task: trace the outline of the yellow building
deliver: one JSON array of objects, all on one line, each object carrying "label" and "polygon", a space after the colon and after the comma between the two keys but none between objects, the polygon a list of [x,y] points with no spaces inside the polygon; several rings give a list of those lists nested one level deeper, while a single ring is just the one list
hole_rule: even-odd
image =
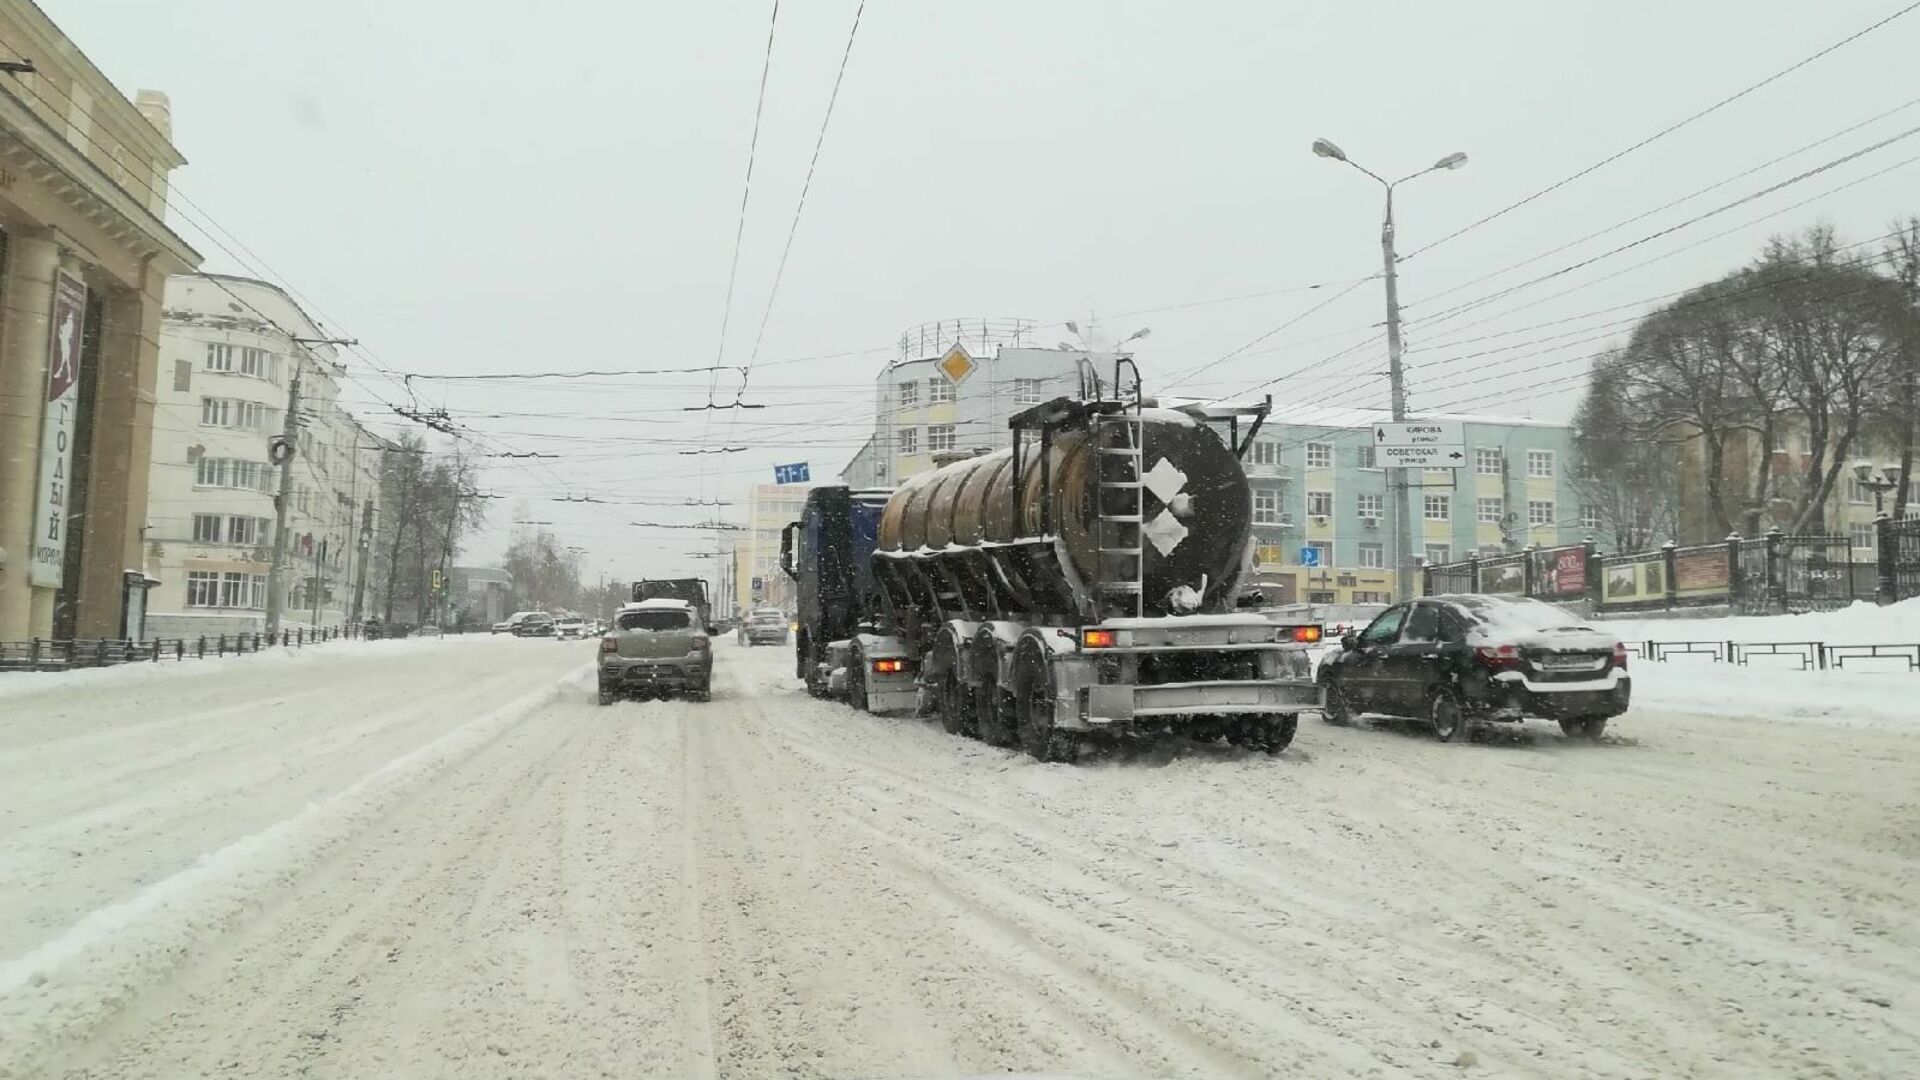
[{"label": "yellow building", "polygon": [[185,161],[169,142],[170,116],[166,96],[144,90],[131,102],[30,1],[0,0],[0,57],[16,70],[0,80],[0,388],[0,639],[118,637],[126,631],[127,568],[141,567],[163,294],[166,277],[198,267],[201,256],[165,225],[168,175]]}]

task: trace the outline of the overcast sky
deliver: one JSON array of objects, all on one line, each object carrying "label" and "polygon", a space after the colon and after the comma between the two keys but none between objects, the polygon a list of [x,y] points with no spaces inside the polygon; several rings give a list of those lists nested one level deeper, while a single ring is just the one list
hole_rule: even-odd
[{"label": "overcast sky", "polygon": [[[1308,152],[1322,135],[1377,173],[1402,176],[1460,149],[1471,163],[1409,183],[1397,197],[1413,406],[1566,418],[1580,389],[1566,382],[1649,299],[1709,280],[1751,259],[1769,235],[1825,220],[1856,241],[1919,209],[1912,137],[1769,195],[1461,314],[1442,313],[1653,233],[1920,124],[1911,60],[1920,41],[1917,11],[1650,145],[1430,251],[1420,247],[1578,171],[1902,8],[1904,1],[1350,3],[870,0],[746,398],[771,407],[731,419],[679,411],[708,399],[703,374],[582,383],[415,384],[416,393],[505,446],[562,455],[549,463],[494,462],[484,483],[589,552],[587,571],[621,578],[708,569],[685,555],[701,534],[632,528],[627,521],[698,521],[698,509],[548,503],[550,496],[737,499],[777,461],[811,460],[816,478],[832,478],[870,429],[872,380],[903,327],[951,316],[1021,316],[1052,324],[1096,313],[1103,339],[1152,326],[1138,353],[1150,388],[1245,345],[1339,292],[1285,290],[1376,273],[1381,192],[1366,176]],[[174,186],[259,256],[230,257],[180,213],[172,220],[219,271],[280,278],[388,367],[424,374],[747,364],[858,0],[787,0],[781,5],[725,354],[719,336],[770,11],[763,0],[404,3],[358,0],[296,5],[227,0],[39,0],[58,24],[125,92],[156,87],[172,96],[175,141],[189,160]],[[1380,282],[1370,281],[1200,376],[1198,390],[1224,394],[1273,379],[1280,402],[1385,404],[1384,349]],[[1884,114],[1881,119],[1695,198],[1481,283],[1467,284]],[[362,416],[384,428],[403,392],[355,355]],[[515,511],[502,501],[466,561],[496,559]],[[754,447],[722,458],[677,455],[703,438]],[[1251,293],[1255,298],[1127,314]]]}]

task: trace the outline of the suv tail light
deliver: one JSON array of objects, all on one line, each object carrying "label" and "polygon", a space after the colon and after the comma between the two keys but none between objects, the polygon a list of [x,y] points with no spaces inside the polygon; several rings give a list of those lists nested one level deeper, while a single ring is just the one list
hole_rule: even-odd
[{"label": "suv tail light", "polygon": [[1509,644],[1496,646],[1479,646],[1475,648],[1475,655],[1488,667],[1494,670],[1518,669],[1522,664],[1522,659],[1516,646]]},{"label": "suv tail light", "polygon": [[603,653],[613,653],[617,651],[617,644],[615,638],[611,636],[607,636],[602,639],[600,645],[600,651]]},{"label": "suv tail light", "polygon": [[1628,667],[1628,652],[1623,642],[1615,642],[1613,649],[1613,664],[1617,669],[1624,670]]}]

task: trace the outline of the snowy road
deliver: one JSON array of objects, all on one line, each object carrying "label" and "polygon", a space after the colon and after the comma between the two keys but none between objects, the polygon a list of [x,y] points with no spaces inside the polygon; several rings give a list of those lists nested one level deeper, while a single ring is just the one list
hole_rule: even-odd
[{"label": "snowy road", "polygon": [[796,692],[787,651],[722,648],[715,702],[595,706],[579,671],[592,645],[506,640],[349,644],[283,661],[252,658],[76,678],[62,694],[0,689],[0,1077],[944,1076],[1026,1070],[1089,1076],[1913,1076],[1920,1068],[1920,739],[1911,732],[1633,712],[1607,746],[1568,745],[1547,725],[1489,745],[1441,745],[1408,728],[1335,729],[1311,719],[1280,760],[1208,748],[1088,766],[1049,766],[945,735],[927,723],[864,717]]}]

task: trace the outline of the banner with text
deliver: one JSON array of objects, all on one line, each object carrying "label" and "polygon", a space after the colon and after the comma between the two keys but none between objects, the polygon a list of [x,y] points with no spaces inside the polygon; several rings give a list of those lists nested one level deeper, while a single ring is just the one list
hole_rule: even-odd
[{"label": "banner with text", "polygon": [[87,292],[83,283],[63,273],[56,275],[48,355],[48,373],[40,444],[39,473],[33,537],[30,547],[29,582],[34,587],[59,588],[63,583],[69,488],[78,395],[81,340]]}]

